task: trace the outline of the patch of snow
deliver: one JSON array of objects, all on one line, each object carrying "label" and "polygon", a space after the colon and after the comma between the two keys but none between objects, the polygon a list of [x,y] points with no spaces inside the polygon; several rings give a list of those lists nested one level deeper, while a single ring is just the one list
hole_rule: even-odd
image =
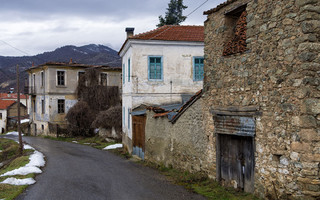
[{"label": "patch of snow", "polygon": [[1,177],[5,176],[22,175],[26,175],[32,173],[42,173],[41,169],[38,167],[43,167],[45,164],[44,156],[41,152],[37,151],[35,151],[29,158],[30,162],[26,165],[17,169],[11,170],[13,171],[9,171],[1,175],[0,176]]},{"label": "patch of snow", "polygon": [[30,185],[35,183],[36,181],[32,178],[21,179],[13,178],[8,178],[3,181],[1,183],[5,184],[16,185]]},{"label": "patch of snow", "polygon": [[30,149],[34,150],[34,148],[29,145],[27,145],[25,144],[23,148],[26,149]]},{"label": "patch of snow", "polygon": [[[11,135],[18,136],[20,134],[17,132],[9,132],[5,135]],[[22,136],[24,135],[23,133]]]},{"label": "patch of snow", "polygon": [[79,143],[76,141],[71,141],[74,143]]},{"label": "patch of snow", "polygon": [[20,121],[21,124],[26,123],[30,121],[29,119],[25,119]]},{"label": "patch of snow", "polygon": [[117,143],[119,144],[110,145],[105,147],[103,150],[107,150],[111,149],[122,148],[123,146],[123,144]]}]

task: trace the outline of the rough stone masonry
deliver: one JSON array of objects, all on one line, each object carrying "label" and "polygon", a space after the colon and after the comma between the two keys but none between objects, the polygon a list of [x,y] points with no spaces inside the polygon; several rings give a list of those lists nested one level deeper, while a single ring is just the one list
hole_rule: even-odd
[{"label": "rough stone masonry", "polygon": [[[254,192],[263,198],[276,199],[316,199],[320,197],[320,180],[319,176],[320,164],[320,67],[320,0],[230,0],[214,9],[205,12],[208,16],[205,26],[205,68],[203,112],[206,134],[216,138],[213,115],[210,111],[214,108],[227,107],[231,106],[241,108],[251,106],[256,106],[261,115],[255,116],[256,130],[254,138],[255,149]],[[246,20],[246,52],[223,56],[223,51],[227,42],[234,37],[233,32],[234,19],[227,14],[235,9],[242,5],[247,13]],[[212,143],[216,144],[216,139],[213,139]]]}]

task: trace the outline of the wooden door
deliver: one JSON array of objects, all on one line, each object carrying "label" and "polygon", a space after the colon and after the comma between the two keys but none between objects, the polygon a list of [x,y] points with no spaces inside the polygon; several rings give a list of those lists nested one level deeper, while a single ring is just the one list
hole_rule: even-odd
[{"label": "wooden door", "polygon": [[143,159],[144,159],[145,145],[145,132],[146,116],[132,116],[133,134],[133,155],[136,155]]},{"label": "wooden door", "polygon": [[220,150],[220,168],[220,180],[224,185],[229,186],[235,187],[243,190],[247,192],[253,192],[254,186],[254,154],[253,137],[238,136],[234,135],[229,135],[219,134]]}]

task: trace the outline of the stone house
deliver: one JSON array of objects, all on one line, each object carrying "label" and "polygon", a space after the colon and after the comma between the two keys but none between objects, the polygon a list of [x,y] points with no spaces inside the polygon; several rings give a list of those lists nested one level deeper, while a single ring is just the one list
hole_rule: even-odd
[{"label": "stone house", "polygon": [[105,66],[97,66],[73,63],[54,63],[50,62],[41,65],[32,67],[27,70],[29,74],[29,86],[27,86],[28,92],[30,95],[29,102],[30,114],[31,134],[34,135],[43,134],[48,135],[50,134],[55,136],[57,133],[59,128],[65,128],[66,122],[65,117],[70,108],[77,103],[76,89],[81,76],[83,76],[87,68],[97,68],[100,70],[99,83],[100,85],[116,86],[120,87],[121,83],[121,68]]},{"label": "stone house", "polygon": [[[15,127],[18,117],[18,103],[14,100],[0,100],[0,133],[2,134]],[[27,118],[28,117],[27,110],[26,106],[21,103],[20,104],[20,113],[21,119]]]},{"label": "stone house", "polygon": [[122,110],[123,120],[123,144],[130,154],[136,145],[133,141],[135,134],[139,134],[140,131],[133,129],[138,124],[145,124],[145,117],[138,119],[140,117],[135,117],[136,122],[132,117],[132,112],[144,110],[144,112],[139,112],[139,116],[144,116],[146,107],[152,105],[181,104],[186,99],[202,88],[203,82],[203,68],[204,26],[173,26],[164,26],[148,32],[135,35],[133,35],[134,28],[127,28],[127,38],[119,52],[120,57],[122,58],[123,76]]},{"label": "stone house", "polygon": [[211,175],[224,185],[233,186],[269,199],[318,199],[320,195],[320,180],[319,176],[320,156],[320,75],[320,1],[316,0],[259,1],[255,0],[229,0],[217,7],[203,13],[207,15],[205,23],[205,70],[203,102],[204,130],[215,147],[206,151],[215,156]]}]

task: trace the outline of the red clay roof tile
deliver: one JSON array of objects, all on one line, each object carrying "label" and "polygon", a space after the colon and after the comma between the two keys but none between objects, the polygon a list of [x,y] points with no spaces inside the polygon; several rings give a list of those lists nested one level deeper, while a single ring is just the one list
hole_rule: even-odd
[{"label": "red clay roof tile", "polygon": [[0,109],[2,110],[6,109],[14,103],[17,101],[11,100],[0,100]]}]

